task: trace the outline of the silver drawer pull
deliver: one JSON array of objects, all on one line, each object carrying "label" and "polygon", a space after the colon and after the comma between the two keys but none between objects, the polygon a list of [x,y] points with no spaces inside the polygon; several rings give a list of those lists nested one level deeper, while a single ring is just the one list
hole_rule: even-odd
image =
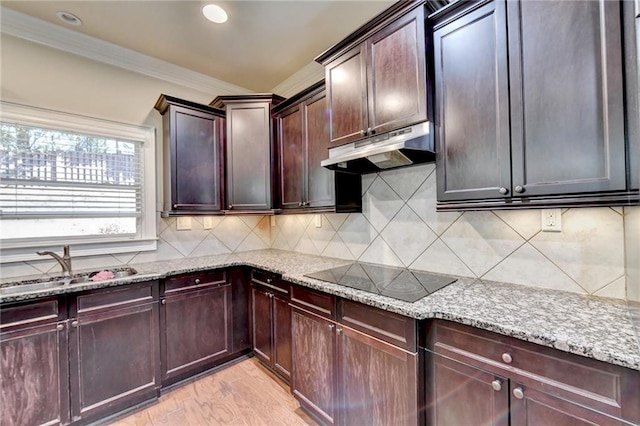
[{"label": "silver drawer pull", "polygon": [[500,392],[502,388],[501,384],[501,381],[499,380],[494,380],[491,384],[493,389],[498,392],[499,390]]},{"label": "silver drawer pull", "polygon": [[64,325],[63,324],[59,324],[56,326],[56,330],[58,331],[62,331],[64,329]]},{"label": "silver drawer pull", "polygon": [[502,359],[504,363],[510,364],[513,360],[512,356],[508,353],[506,353],[506,352],[502,354]]}]

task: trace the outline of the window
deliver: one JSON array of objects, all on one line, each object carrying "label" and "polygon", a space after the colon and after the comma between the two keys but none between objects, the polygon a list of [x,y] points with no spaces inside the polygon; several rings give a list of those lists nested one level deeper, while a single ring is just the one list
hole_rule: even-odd
[{"label": "window", "polygon": [[109,253],[155,249],[155,134],[153,128],[135,126],[2,102],[0,114],[0,236],[2,244],[2,262],[35,259],[35,249],[50,248],[54,250],[64,244],[73,244],[73,255]]}]

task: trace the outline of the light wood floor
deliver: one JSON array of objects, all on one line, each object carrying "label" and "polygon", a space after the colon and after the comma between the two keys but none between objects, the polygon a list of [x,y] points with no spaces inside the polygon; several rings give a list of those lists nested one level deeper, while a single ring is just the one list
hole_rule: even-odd
[{"label": "light wood floor", "polygon": [[163,394],[156,403],[142,410],[113,422],[110,426],[165,426],[254,425],[318,425],[315,421],[306,414],[289,392],[289,388],[264,367],[253,357]]}]

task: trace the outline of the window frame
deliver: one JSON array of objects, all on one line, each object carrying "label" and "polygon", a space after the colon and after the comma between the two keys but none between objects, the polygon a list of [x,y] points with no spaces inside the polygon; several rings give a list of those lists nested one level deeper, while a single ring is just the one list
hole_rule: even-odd
[{"label": "window frame", "polygon": [[0,100],[0,121],[27,125],[45,128],[141,142],[142,148],[143,185],[139,231],[136,236],[120,236],[106,235],[102,237],[68,237],[48,238],[40,244],[34,241],[5,241],[0,234],[0,263],[6,263],[43,259],[34,252],[38,250],[60,251],[62,245],[69,244],[72,249],[72,256],[77,257],[157,250],[156,177],[156,133],[154,127],[128,124],[75,114],[18,104]]}]

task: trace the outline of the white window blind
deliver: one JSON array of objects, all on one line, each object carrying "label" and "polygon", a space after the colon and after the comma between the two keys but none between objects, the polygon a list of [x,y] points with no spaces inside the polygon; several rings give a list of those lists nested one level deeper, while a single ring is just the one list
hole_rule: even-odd
[{"label": "white window blind", "polygon": [[24,218],[97,217],[139,217],[141,213],[143,183],[142,142],[121,140],[12,123],[0,123],[0,210],[3,217]]},{"label": "white window blind", "polygon": [[34,250],[57,250],[61,244],[71,244],[75,256],[109,254],[153,250],[157,248],[155,194],[155,128],[127,124],[0,101],[0,263],[39,259]]}]

